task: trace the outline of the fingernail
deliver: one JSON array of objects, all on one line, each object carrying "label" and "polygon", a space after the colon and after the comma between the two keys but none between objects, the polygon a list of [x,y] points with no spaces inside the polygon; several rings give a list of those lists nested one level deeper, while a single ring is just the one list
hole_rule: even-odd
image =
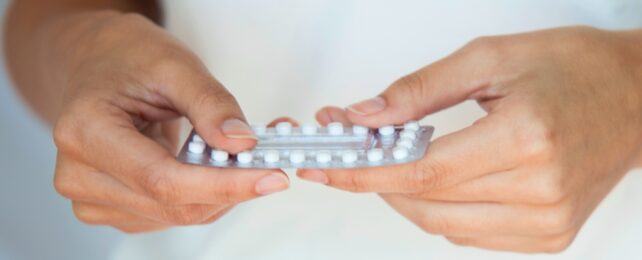
[{"label": "fingernail", "polygon": [[241,139],[257,139],[250,127],[246,123],[239,119],[233,118],[234,119],[229,119],[224,122],[221,127],[223,132],[227,138]]},{"label": "fingernail", "polygon": [[347,109],[359,115],[365,116],[379,112],[383,110],[386,106],[386,101],[381,97],[377,97],[369,99],[351,105],[347,107]]},{"label": "fingernail", "polygon": [[266,195],[277,192],[282,191],[288,188],[289,184],[289,180],[284,174],[278,173],[274,173],[266,176],[260,179],[255,185],[255,191],[262,195]]},{"label": "fingernail", "polygon": [[327,184],[329,183],[329,180],[327,176],[323,171],[319,170],[306,170],[300,177],[305,180],[314,182],[326,185]]}]

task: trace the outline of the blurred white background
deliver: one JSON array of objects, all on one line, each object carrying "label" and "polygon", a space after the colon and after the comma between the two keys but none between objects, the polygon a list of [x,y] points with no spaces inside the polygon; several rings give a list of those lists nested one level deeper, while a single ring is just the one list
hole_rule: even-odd
[{"label": "blurred white background", "polygon": [[[24,106],[11,85],[7,75],[4,63],[4,52],[1,53],[3,62],[0,68],[0,259],[20,260],[25,259],[107,259],[121,235],[114,230],[102,227],[91,227],[78,222],[70,209],[70,203],[58,195],[52,186],[53,172],[55,160],[55,147],[50,137],[50,130],[41,122]],[[4,15],[9,0],[0,0],[0,11],[4,20]]]}]

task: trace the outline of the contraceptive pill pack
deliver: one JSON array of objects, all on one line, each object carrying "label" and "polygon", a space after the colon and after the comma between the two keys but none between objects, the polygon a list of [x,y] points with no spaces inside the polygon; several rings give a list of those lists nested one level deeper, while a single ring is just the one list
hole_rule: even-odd
[{"label": "contraceptive pill pack", "polygon": [[375,167],[412,162],[422,158],[430,143],[434,128],[430,126],[421,126],[414,120],[401,125],[389,125],[374,129],[356,125],[352,126],[345,126],[338,122],[333,122],[324,127],[310,124],[294,128],[290,122],[277,123],[275,127],[267,127],[263,125],[256,125],[252,127],[258,141],[254,149],[233,155],[227,152],[207,145],[201,137],[193,130],[179,153],[178,159],[185,163],[225,168],[354,168]]}]

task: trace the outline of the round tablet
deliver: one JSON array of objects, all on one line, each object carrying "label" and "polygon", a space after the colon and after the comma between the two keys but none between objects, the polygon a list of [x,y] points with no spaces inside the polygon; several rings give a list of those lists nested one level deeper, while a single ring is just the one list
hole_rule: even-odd
[{"label": "round tablet", "polygon": [[216,162],[224,162],[228,160],[229,156],[228,152],[221,150],[212,150],[211,155],[212,160]]},{"label": "round tablet", "polygon": [[204,152],[205,148],[205,142],[193,141],[188,144],[188,151],[191,153],[197,154],[201,154]]},{"label": "round tablet", "polygon": [[378,131],[380,135],[386,137],[391,136],[395,133],[395,129],[394,126],[390,125],[386,126],[384,126],[379,128]]},{"label": "round tablet", "polygon": [[289,158],[291,163],[295,164],[302,163],[305,161],[305,155],[304,151],[300,150],[296,150],[291,152]]},{"label": "round tablet", "polygon": [[344,128],[342,123],[340,122],[332,122],[327,125],[328,133],[331,135],[342,135],[344,132]]},{"label": "round tablet", "polygon": [[282,135],[288,135],[291,133],[292,129],[292,124],[289,122],[279,122],[281,123],[277,123],[275,127],[277,134]]},{"label": "round tablet", "polygon": [[306,124],[301,127],[301,130],[304,135],[314,135],[317,133],[317,129],[318,129],[317,125],[311,124]]},{"label": "round tablet", "polygon": [[408,148],[399,146],[400,147],[395,147],[393,150],[393,155],[394,159],[401,160],[407,158],[409,154],[409,152]]},{"label": "round tablet", "polygon": [[253,132],[258,135],[261,135],[266,133],[266,126],[264,125],[253,125],[252,128]]},{"label": "round tablet", "polygon": [[252,162],[253,158],[253,154],[252,153],[248,151],[243,151],[245,152],[241,152],[236,155],[236,159],[239,163],[243,164],[247,164]]},{"label": "round tablet", "polygon": [[409,121],[404,124],[404,129],[407,129],[413,131],[418,131],[420,128],[420,126],[418,122],[413,120],[414,121]]},{"label": "round tablet", "polygon": [[353,163],[358,160],[358,155],[356,151],[348,150],[349,151],[344,151],[341,156],[342,156],[342,161],[345,163]]},{"label": "round tablet", "polygon": [[416,132],[411,130],[409,130],[405,129],[401,131],[399,136],[400,138],[404,138],[409,139],[414,141],[417,137]]},{"label": "round tablet", "polygon": [[367,127],[359,125],[353,125],[352,130],[354,135],[363,136],[368,134],[369,130]]},{"label": "round tablet", "polygon": [[332,156],[330,152],[326,151],[321,151],[317,153],[316,157],[316,161],[320,163],[327,163],[331,161],[332,160]]},{"label": "round tablet", "polygon": [[192,141],[199,142],[204,142],[204,141],[198,134],[194,134],[192,138]]},{"label": "round tablet", "polygon": [[280,157],[279,152],[275,150],[268,150],[270,151],[266,151],[264,155],[264,161],[267,163],[275,163],[279,161]]},{"label": "round tablet", "polygon": [[383,158],[383,150],[379,148],[375,148],[375,149],[368,150],[367,155],[367,157],[368,161],[373,162],[377,162],[382,160]]},{"label": "round tablet", "polygon": [[406,138],[402,138],[397,141],[397,146],[404,147],[410,149],[414,147],[414,142],[411,140]]}]

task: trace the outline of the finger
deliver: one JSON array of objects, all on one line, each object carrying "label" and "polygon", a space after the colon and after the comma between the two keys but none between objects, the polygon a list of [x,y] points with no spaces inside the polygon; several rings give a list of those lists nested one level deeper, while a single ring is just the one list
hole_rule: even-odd
[{"label": "finger", "polygon": [[317,112],[315,116],[317,121],[324,126],[332,122],[340,122],[345,125],[348,126],[352,125],[346,114],[346,110],[338,107],[329,106],[323,108]]},{"label": "finger", "polygon": [[[401,78],[395,82],[377,97],[359,102],[347,107],[347,115],[352,122],[372,127],[378,127],[389,124],[400,124],[412,119],[419,119],[428,114],[458,103],[470,97],[475,93],[480,92],[493,84],[497,73],[497,63],[493,57],[491,52],[479,51],[477,45],[472,44],[447,57]],[[499,93],[489,93],[493,91],[484,91],[484,96],[494,96]]]},{"label": "finger", "polygon": [[276,125],[277,124],[281,122],[288,122],[294,126],[294,127],[298,127],[299,126],[299,122],[289,117],[279,117],[270,122],[267,126],[270,127],[275,127]]},{"label": "finger", "polygon": [[[297,175],[303,179],[312,180],[328,179],[327,184],[337,188],[358,192],[413,193],[448,187],[490,173],[507,170],[516,167],[521,160],[522,155],[516,151],[516,145],[511,137],[511,126],[497,119],[502,117],[497,114],[485,118],[464,129],[437,139],[430,145],[423,159],[415,162],[392,166],[351,169],[300,170]],[[504,156],[495,156],[502,153]]]},{"label": "finger", "polygon": [[289,186],[289,181],[287,177],[281,170],[273,169],[225,169],[183,164],[178,162],[172,154],[155,142],[144,136],[128,123],[127,119],[116,111],[112,114],[100,115],[101,120],[95,120],[85,121],[80,124],[75,123],[73,128],[65,131],[64,137],[58,137],[58,145],[66,153],[83,158],[84,162],[102,172],[108,173],[132,189],[148,196],[164,204],[227,204],[243,201],[260,195],[264,195],[283,190]]},{"label": "finger", "polygon": [[194,57],[195,61],[166,68],[160,76],[165,79],[163,88],[157,88],[161,95],[174,107],[188,118],[196,130],[210,146],[225,150],[234,153],[250,149],[256,145],[256,138],[248,125],[242,112],[234,97],[208,72],[204,65]]},{"label": "finger", "polygon": [[570,210],[554,207],[538,207],[492,203],[456,203],[432,201],[411,199],[402,195],[393,194],[381,195],[387,203],[401,214],[429,233],[450,236],[491,236],[506,235],[533,236],[556,235],[565,233],[577,228],[581,225]]},{"label": "finger", "polygon": [[163,205],[152,199],[132,191],[127,187],[107,174],[102,173],[76,162],[61,162],[64,160],[58,160],[58,164],[63,168],[56,172],[55,180],[55,186],[58,192],[65,197],[74,201],[104,205],[119,209],[141,217],[165,224],[172,225],[178,225],[197,224],[213,217],[230,208],[230,205],[215,205],[199,204],[177,205]]},{"label": "finger", "polygon": [[526,236],[507,236],[463,237],[451,236],[446,238],[452,243],[463,246],[469,246],[493,250],[504,251],[509,251],[525,253],[558,253],[563,251],[570,246],[575,237],[576,232],[570,232],[559,235],[530,237]]},{"label": "finger", "polygon": [[123,210],[103,205],[77,201],[72,201],[72,207],[75,217],[84,223],[94,225],[115,225],[120,223],[143,224],[149,224],[162,225],[152,220],[135,215]]},{"label": "finger", "polygon": [[562,184],[555,180],[558,180],[556,171],[551,170],[540,167],[532,168],[520,168],[513,170],[485,175],[447,188],[430,190],[413,195],[409,195],[409,197],[431,200],[459,202],[498,202],[510,204],[552,205],[558,203],[567,197]]},{"label": "finger", "polygon": [[107,225],[112,226],[126,233],[136,233],[157,231],[165,229],[170,226],[163,224],[148,220],[121,210],[97,204],[78,202],[73,202],[72,205],[74,213],[81,222],[92,225]]}]

